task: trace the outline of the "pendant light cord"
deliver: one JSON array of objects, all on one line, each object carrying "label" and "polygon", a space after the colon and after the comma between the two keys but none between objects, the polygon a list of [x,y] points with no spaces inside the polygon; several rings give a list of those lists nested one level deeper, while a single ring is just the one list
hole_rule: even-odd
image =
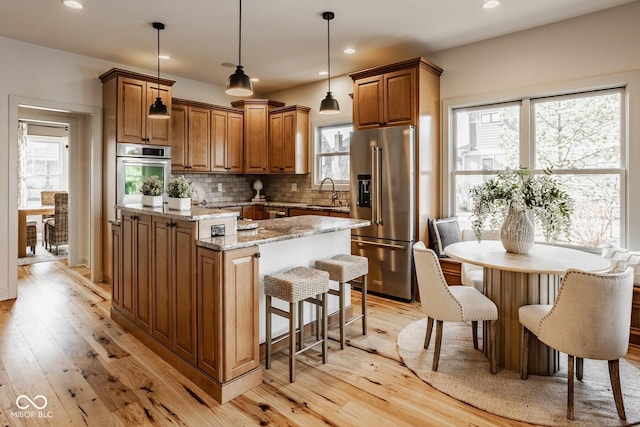
[{"label": "pendant light cord", "polygon": [[160,28],[157,28],[157,78],[158,76],[157,83],[158,98],[160,98]]},{"label": "pendant light cord", "polygon": [[242,0],[239,0],[239,55],[238,53],[239,58],[238,62],[238,66],[241,66],[241,54],[242,34]]},{"label": "pendant light cord", "polygon": [[331,74],[330,55],[330,19],[327,19],[327,52],[328,72],[327,76],[328,82],[328,92],[331,92],[330,79]]}]

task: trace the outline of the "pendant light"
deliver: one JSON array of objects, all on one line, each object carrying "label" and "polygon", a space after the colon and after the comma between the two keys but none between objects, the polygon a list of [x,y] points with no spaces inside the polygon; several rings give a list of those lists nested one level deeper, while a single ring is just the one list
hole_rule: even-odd
[{"label": "pendant light", "polygon": [[229,76],[225,92],[230,95],[237,96],[249,96],[253,94],[252,84],[249,76],[244,73],[241,63],[241,48],[242,26],[242,0],[239,0],[239,55],[238,64],[235,72]]},{"label": "pendant light", "polygon": [[330,85],[331,72],[330,71],[330,22],[335,16],[333,12],[324,12],[322,15],[323,19],[327,20],[327,56],[328,68],[327,73],[328,91],[326,97],[322,100],[319,111],[320,114],[336,114],[340,112],[339,106],[337,100],[333,98]]},{"label": "pendant light", "polygon": [[157,22],[153,22],[152,26],[157,30],[157,59],[158,63],[157,68],[158,75],[157,84],[158,96],[155,101],[151,106],[149,110],[148,118],[153,119],[166,119],[170,118],[170,116],[166,105],[164,105],[160,96],[160,30],[162,30],[166,27],[163,23]]}]

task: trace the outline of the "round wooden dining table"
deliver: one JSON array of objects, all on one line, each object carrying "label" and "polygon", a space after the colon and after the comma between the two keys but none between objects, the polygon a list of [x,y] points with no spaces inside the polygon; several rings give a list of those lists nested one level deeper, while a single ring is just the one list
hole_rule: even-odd
[{"label": "round wooden dining table", "polygon": [[[553,304],[560,287],[562,275],[569,269],[577,269],[590,272],[601,272],[609,270],[611,266],[610,261],[595,254],[559,246],[535,243],[528,254],[515,254],[506,252],[500,241],[486,240],[481,242],[473,241],[465,241],[448,245],[444,251],[451,258],[483,267],[483,291],[498,307],[498,318],[496,326],[496,356],[498,366],[516,372],[520,371],[521,328],[518,317],[518,307],[531,304]],[[541,343],[532,334],[529,346],[529,373],[541,375],[551,375],[559,369],[559,352]],[[489,354],[488,336],[483,331],[485,356]]]}]

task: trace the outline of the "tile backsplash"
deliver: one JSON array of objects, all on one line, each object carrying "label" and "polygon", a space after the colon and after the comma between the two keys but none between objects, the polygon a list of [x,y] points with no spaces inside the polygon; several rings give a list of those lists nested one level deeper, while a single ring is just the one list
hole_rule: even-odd
[{"label": "tile backsplash", "polygon": [[[194,184],[194,187],[204,194],[204,199],[208,202],[232,202],[249,201],[255,196],[256,192],[253,188],[253,183],[259,178],[264,186],[260,193],[266,196],[267,201],[275,201],[301,203],[316,205],[331,205],[331,183],[326,183],[322,191],[312,189],[312,175],[236,175],[214,174],[183,174],[187,179]],[[342,206],[350,205],[349,191],[338,191],[338,200]]]}]

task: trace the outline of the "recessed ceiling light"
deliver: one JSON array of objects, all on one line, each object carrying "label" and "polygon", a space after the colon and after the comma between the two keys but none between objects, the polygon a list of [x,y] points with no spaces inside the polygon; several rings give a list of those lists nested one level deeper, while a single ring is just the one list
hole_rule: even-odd
[{"label": "recessed ceiling light", "polygon": [[236,64],[227,62],[223,62],[225,63],[221,63],[221,66],[228,68],[236,68]]},{"label": "recessed ceiling light", "polygon": [[158,58],[162,60],[168,60],[172,58],[168,55],[164,54],[160,54],[159,56],[158,54]]},{"label": "recessed ceiling light", "polygon": [[250,81],[254,82],[258,82],[260,81],[259,78],[258,78],[252,77],[254,78],[250,78]]},{"label": "recessed ceiling light", "polygon": [[319,70],[318,75],[323,76],[327,75],[329,73],[326,71],[320,71]]},{"label": "recessed ceiling light", "polygon": [[356,50],[352,48],[346,48],[344,51],[345,54],[352,54],[356,53]]},{"label": "recessed ceiling light", "polygon": [[74,0],[62,0],[62,4],[70,8],[75,9],[82,9],[85,7],[84,6],[80,1]]},{"label": "recessed ceiling light", "polygon": [[500,0],[483,0],[482,5],[483,8],[487,9],[494,8],[500,5]]}]

